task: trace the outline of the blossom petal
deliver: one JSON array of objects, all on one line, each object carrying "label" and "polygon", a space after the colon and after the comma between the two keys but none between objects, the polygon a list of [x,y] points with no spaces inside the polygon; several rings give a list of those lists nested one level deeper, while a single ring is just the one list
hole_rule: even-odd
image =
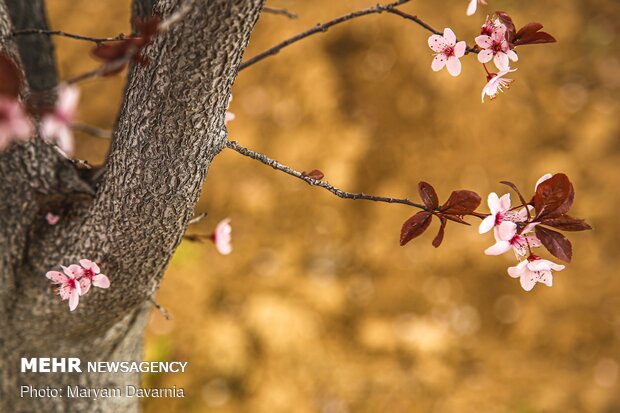
[{"label": "blossom petal", "polygon": [[494,192],[491,192],[488,196],[487,202],[491,213],[493,215],[498,214],[496,213],[500,211],[500,206],[501,206],[498,195]]},{"label": "blossom petal", "polygon": [[514,50],[509,50],[507,53],[508,58],[513,61],[515,62],[518,61],[518,56]]},{"label": "blossom petal", "polygon": [[492,246],[486,249],[484,252],[487,255],[500,255],[510,250],[511,248],[511,244],[507,241],[498,241],[497,243]]},{"label": "blossom petal", "polygon": [[452,29],[448,28],[446,28],[445,27],[443,36],[448,45],[453,46],[456,44],[456,40],[457,40],[456,36]]},{"label": "blossom petal", "polygon": [[495,216],[491,215],[490,215],[485,218],[484,218],[479,227],[479,234],[483,234],[489,231],[494,227],[495,223]]},{"label": "blossom petal", "polygon": [[475,40],[476,44],[483,49],[489,49],[493,46],[493,41],[491,37],[487,35],[480,35],[475,38]]},{"label": "blossom petal", "polygon": [[476,13],[478,0],[471,0],[469,4],[468,5],[466,14],[468,15],[466,16],[471,16]]},{"label": "blossom petal", "polygon": [[493,59],[495,65],[498,69],[503,71],[509,69],[509,59],[507,54],[503,52],[498,52]]},{"label": "blossom petal", "polygon": [[69,305],[70,311],[74,311],[78,305],[79,303],[79,299],[80,295],[78,290],[74,289],[70,294],[69,299]]},{"label": "blossom petal", "polygon": [[87,259],[81,259],[79,262],[81,266],[85,269],[89,269],[93,271],[96,274],[100,273],[100,269],[98,265],[94,262]]},{"label": "blossom petal", "polygon": [[91,284],[91,280],[87,278],[84,277],[79,280],[80,288],[80,295],[84,295],[89,291]]},{"label": "blossom petal", "polygon": [[477,56],[479,62],[482,63],[486,63],[490,62],[493,58],[493,51],[491,50],[486,49],[481,51],[480,51]]},{"label": "blossom petal", "polygon": [[447,59],[445,55],[443,54],[437,54],[434,58],[431,66],[432,70],[436,72],[442,69],[446,64]]},{"label": "blossom petal", "polygon": [[460,75],[462,66],[460,61],[457,57],[453,56],[450,56],[447,61],[447,62],[446,66],[449,73],[454,77]]},{"label": "blossom petal", "polygon": [[523,273],[526,268],[528,262],[525,260],[526,261],[521,261],[517,266],[509,267],[508,269],[508,273],[511,277],[516,278],[520,277]]},{"label": "blossom petal", "polygon": [[541,178],[540,177],[536,183],[535,187],[535,191],[541,183],[549,179],[553,176],[551,173],[545,173]]},{"label": "blossom petal", "polygon": [[436,35],[431,35],[428,39],[428,44],[431,49],[436,52],[441,52],[445,49],[447,45],[445,40],[442,36],[438,35],[434,34]]},{"label": "blossom petal", "polygon": [[510,241],[516,234],[517,230],[517,226],[514,222],[508,221],[504,221],[500,223],[497,229],[497,234],[500,241]]},{"label": "blossom petal", "polygon": [[506,193],[506,194],[499,198],[500,207],[502,212],[508,211],[510,209],[511,205],[510,193]]},{"label": "blossom petal", "polygon": [[531,272],[527,271],[521,276],[520,281],[520,283],[522,287],[525,291],[531,291],[536,283],[534,276]]},{"label": "blossom petal", "polygon": [[537,281],[546,285],[549,287],[552,287],[553,276],[551,272],[552,271],[542,271],[541,273],[540,271]]},{"label": "blossom petal", "polygon": [[67,276],[60,272],[56,271],[49,271],[46,273],[46,277],[54,283],[57,284],[61,284],[67,281]]},{"label": "blossom petal", "polygon": [[70,278],[78,278],[82,276],[83,274],[83,270],[80,266],[76,264],[73,264],[68,267],[60,266],[62,267],[65,274]]},{"label": "blossom petal", "polygon": [[457,58],[464,56],[466,49],[467,46],[465,41],[461,41],[457,43],[454,48],[454,53]]},{"label": "blossom petal", "polygon": [[94,286],[101,288],[109,288],[110,284],[110,282],[107,276],[103,274],[98,274],[93,277],[92,282]]}]

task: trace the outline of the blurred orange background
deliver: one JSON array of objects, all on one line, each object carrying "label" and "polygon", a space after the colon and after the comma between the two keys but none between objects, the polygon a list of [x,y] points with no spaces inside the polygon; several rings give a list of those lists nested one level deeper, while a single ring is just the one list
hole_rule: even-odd
[{"label": "blurred orange background", "polygon": [[[176,252],[156,298],[174,317],[168,322],[155,310],[148,325],[145,356],[149,360],[188,360],[188,373],[144,376],[145,386],[185,388],[185,399],[146,399],[145,412],[311,412],[332,413],[363,412],[620,412],[620,284],[618,280],[619,128],[620,55],[618,51],[620,3],[613,0],[544,0],[528,2],[492,0],[473,17],[465,17],[466,0],[446,2],[413,2],[401,8],[440,29],[448,26],[471,45],[486,14],[499,9],[510,13],[518,26],[537,19],[559,40],[558,44],[520,47],[514,86],[493,102],[479,102],[485,74],[473,55],[463,58],[463,73],[457,78],[431,71],[431,51],[426,44],[429,33],[400,17],[383,14],[361,18],[307,39],[241,73],[233,89],[231,138],[301,170],[322,169],[330,182],[347,191],[415,198],[419,179],[433,183],[444,200],[453,189],[508,192],[498,181],[509,178],[529,193],[542,173],[565,171],[575,184],[576,200],[572,215],[588,219],[595,231],[569,234],[574,246],[574,262],[556,276],[552,289],[540,284],[529,294],[505,273],[512,257],[487,257],[481,252],[492,243],[492,235],[480,236],[474,228],[449,224],[443,246],[437,250],[430,245],[437,223],[425,235],[404,247],[398,247],[399,226],[415,211],[408,207],[341,199],[227,150],[214,160],[197,211],[208,211],[208,217],[190,228],[188,233],[209,233],[217,221],[229,215],[233,221],[234,254],[220,257],[211,244],[183,243]],[[368,0],[272,1],[271,7],[284,7],[299,14],[296,20],[264,13],[254,31],[246,58],[318,23],[374,3]],[[129,31],[129,1],[84,2],[49,0],[51,28],[93,36],[109,36]],[[110,130],[122,95],[123,77],[91,80],[83,85],[80,120]],[[96,67],[88,53],[92,45],[56,37],[62,79]],[[79,156],[95,163],[103,161],[108,142],[78,134]]]}]

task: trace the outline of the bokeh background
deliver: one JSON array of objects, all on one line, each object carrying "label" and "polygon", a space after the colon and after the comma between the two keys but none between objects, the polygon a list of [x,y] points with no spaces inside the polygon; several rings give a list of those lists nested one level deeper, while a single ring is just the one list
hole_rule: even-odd
[{"label": "bokeh background", "polygon": [[[481,252],[492,243],[492,236],[478,236],[476,229],[450,224],[441,249],[430,246],[434,230],[404,247],[397,246],[401,223],[415,211],[407,207],[341,199],[227,150],[214,160],[198,209],[210,215],[189,232],[209,233],[220,218],[232,217],[235,250],[231,256],[218,256],[212,245],[183,243],[174,256],[157,299],[174,317],[168,322],[155,310],[149,322],[145,356],[149,360],[186,360],[190,366],[187,374],[144,376],[145,386],[183,386],[186,398],[145,400],[145,412],[316,412],[327,413],[368,412],[620,412],[620,305],[618,204],[620,55],[618,51],[620,3],[614,0],[542,0],[529,2],[492,0],[473,17],[465,17],[466,0],[447,2],[415,1],[401,8],[441,29],[448,25],[471,44],[488,11],[507,10],[519,26],[536,19],[560,40],[558,44],[521,47],[513,88],[493,102],[479,102],[485,74],[473,56],[464,57],[461,77],[432,72],[426,31],[393,15],[375,15],[353,21],[308,39],[238,75],[231,109],[238,117],[229,125],[230,137],[301,170],[322,169],[330,182],[346,190],[416,198],[416,183],[422,179],[434,184],[444,200],[453,188],[506,192],[497,181],[510,179],[528,192],[543,173],[565,171],[577,187],[573,215],[587,218],[596,230],[572,235],[575,261],[555,277],[552,289],[540,285],[528,294],[505,273],[511,257],[487,257]],[[260,18],[245,57],[249,57],[317,23],[374,4],[364,0],[272,0],[269,6],[285,7],[299,14],[297,20],[266,14]],[[96,37],[128,32],[129,1],[98,2],[49,0],[51,27]],[[94,80],[84,84],[80,120],[104,128],[112,128],[122,91],[123,77]],[[63,79],[96,66],[87,54],[91,45],[68,39],[55,39]],[[80,156],[95,163],[103,161],[108,142],[78,134]]]}]

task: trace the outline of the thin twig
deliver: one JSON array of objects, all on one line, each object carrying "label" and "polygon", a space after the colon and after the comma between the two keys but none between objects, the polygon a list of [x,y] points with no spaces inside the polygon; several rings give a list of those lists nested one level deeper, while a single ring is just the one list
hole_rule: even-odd
[{"label": "thin twig", "polygon": [[312,28],[286,40],[271,48],[253,57],[246,61],[241,63],[239,70],[242,70],[266,58],[266,57],[274,55],[284,48],[314,34],[326,32],[331,27],[356,18],[372,14],[382,13],[406,3],[411,0],[398,0],[398,1],[385,5],[378,5],[350,13],[339,17],[322,24],[318,24]]},{"label": "thin twig", "polygon": [[71,126],[73,129],[101,139],[111,139],[112,135],[112,131],[104,129],[91,125],[79,122],[71,123]]},{"label": "thin twig", "polygon": [[197,223],[205,217],[207,216],[207,214],[206,212],[202,212],[191,219],[190,220],[188,223],[188,225],[194,224]]},{"label": "thin twig", "polygon": [[162,306],[158,303],[152,298],[149,298],[149,300],[159,311],[166,320],[170,321],[172,319],[171,318],[168,313],[164,308],[163,306]]},{"label": "thin twig", "polygon": [[[404,12],[398,9],[394,8],[390,8],[385,11],[387,12],[399,16],[416,23],[434,34],[441,35],[443,34],[416,16]],[[479,53],[479,50],[468,46],[466,50],[471,53]]]},{"label": "thin twig", "polygon": [[234,150],[243,155],[261,162],[275,169],[302,180],[311,185],[321,187],[329,191],[340,198],[356,200],[358,199],[388,203],[395,203],[407,205],[426,210],[426,207],[423,205],[404,198],[397,198],[378,196],[361,193],[352,193],[346,192],[330,184],[326,181],[313,179],[306,175],[274,160],[261,153],[256,152],[242,146],[235,141],[228,141],[226,145],[230,149]]},{"label": "thin twig", "polygon": [[263,12],[277,15],[281,15],[287,17],[291,19],[297,19],[298,15],[295,13],[289,11],[289,10],[282,8],[276,8],[265,6],[262,10]]},{"label": "thin twig", "polygon": [[63,150],[57,145],[57,144],[53,143],[51,145],[60,156],[67,160],[75,166],[81,169],[92,169],[91,165],[85,160],[77,159],[78,158],[73,158]]},{"label": "thin twig", "polygon": [[32,29],[23,29],[12,32],[12,36],[33,35],[40,35],[57,36],[69,38],[77,40],[87,41],[99,44],[104,42],[108,42],[121,41],[127,38],[125,34],[121,33],[114,37],[93,37],[71,33],[66,32],[58,30]]}]

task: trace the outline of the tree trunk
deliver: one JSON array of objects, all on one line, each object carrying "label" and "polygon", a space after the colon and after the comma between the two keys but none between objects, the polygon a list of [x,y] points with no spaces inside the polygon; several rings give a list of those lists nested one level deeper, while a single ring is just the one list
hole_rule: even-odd
[{"label": "tree trunk", "polygon": [[[157,37],[144,53],[150,62],[147,66],[134,65],[129,72],[124,98],[101,180],[95,184],[83,179],[71,163],[62,159],[38,138],[0,154],[0,412],[133,412],[139,410],[139,398],[20,398],[20,385],[66,389],[66,385],[100,388],[123,388],[128,384],[139,386],[139,374],[68,373],[62,374],[20,373],[20,357],[79,357],[82,361],[141,360],[144,328],[150,307],[148,300],[156,290],[169,260],[179,243],[192,215],[212,159],[222,149],[226,139],[224,116],[233,82],[251,31],[262,7],[262,0],[194,0],[189,13],[169,31]],[[43,94],[57,83],[52,44],[45,36],[19,37],[17,46],[7,35],[13,28],[46,27],[43,0],[0,0],[0,49],[19,57],[28,81],[27,91],[48,100],[53,93]],[[66,304],[53,295],[45,272],[76,262],[82,257],[97,261],[112,283],[108,290],[93,290],[83,297],[77,310],[71,313]],[[47,225],[43,217],[51,205],[62,204],[64,211],[61,221],[55,226]],[[154,11],[165,18],[178,9],[181,1],[161,0],[154,5]],[[149,15],[153,0],[135,0],[133,10],[136,15]]]}]

